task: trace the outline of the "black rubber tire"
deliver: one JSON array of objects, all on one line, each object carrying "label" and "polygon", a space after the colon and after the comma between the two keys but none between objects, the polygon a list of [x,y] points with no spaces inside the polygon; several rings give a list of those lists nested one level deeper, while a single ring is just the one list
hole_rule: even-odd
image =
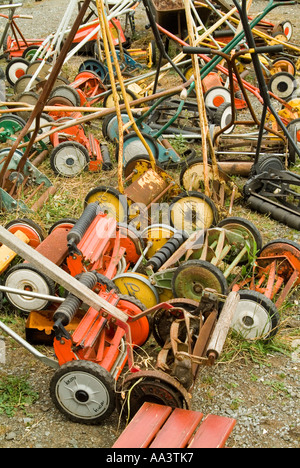
[{"label": "black rubber tire", "polygon": [[27,71],[27,68],[29,64],[29,61],[22,58],[13,58],[8,64],[5,71],[5,75],[8,82],[11,86],[14,86],[15,82],[19,79],[18,78],[16,75],[15,77],[10,73],[12,68],[18,63],[19,63],[24,66],[20,67],[23,69],[24,69],[24,75]]},{"label": "black rubber tire", "polygon": [[263,256],[264,250],[266,250],[269,246],[273,246],[277,244],[285,244],[288,246],[292,247],[292,251],[295,248],[298,252],[297,251],[297,256],[298,258],[298,253],[299,251],[299,260],[300,258],[300,244],[288,239],[283,239],[279,238],[271,241],[264,245],[260,250],[258,254],[258,256]]},{"label": "black rubber tire", "polygon": [[73,218],[65,218],[61,219],[56,222],[50,227],[48,231],[48,235],[50,235],[53,230],[60,226],[64,224],[72,224],[74,226],[78,220]]},{"label": "black rubber tire", "polygon": [[228,294],[228,286],[227,281],[222,272],[215,266],[209,262],[201,260],[188,260],[180,265],[175,271],[172,278],[172,290],[174,297],[183,297],[189,299],[196,300],[200,300],[202,296],[202,292],[204,288],[209,286],[205,285],[202,285],[202,290],[198,292],[188,291],[183,287],[184,281],[180,285],[176,282],[179,276],[183,274],[183,272],[189,268],[194,266],[199,268],[203,272],[207,272],[207,274],[203,276],[205,279],[209,279],[209,274],[215,283],[216,282],[217,287],[216,292],[219,294],[225,295]]},{"label": "black rubber tire", "polygon": [[[75,177],[84,171],[88,170],[89,161],[90,161],[89,155],[87,149],[81,144],[75,141],[67,141],[59,144],[54,148],[50,155],[50,163],[51,167],[55,174],[59,175],[63,177]],[[76,172],[69,173],[65,170],[63,170],[59,167],[57,159],[60,152],[64,152],[66,148],[73,148],[77,151],[82,155],[82,160],[84,163],[80,165],[80,166]],[[67,170],[67,165],[67,163],[65,166]]]},{"label": "black rubber tire", "polygon": [[[40,272],[37,268],[29,263],[23,263],[10,268],[5,275],[3,280],[3,284],[10,288],[9,284],[6,284],[12,274],[17,271],[24,270],[24,271],[28,270],[32,271],[40,276],[46,285],[48,289],[46,293],[48,295],[55,296],[55,284],[53,280],[47,277],[44,273]],[[10,297],[9,293],[5,293],[7,300],[17,309],[25,313],[30,313],[33,308],[29,302],[28,308],[18,306]],[[53,302],[44,300],[44,305],[37,309],[34,310],[41,310],[48,309]],[[16,295],[12,295],[13,299]]]},{"label": "black rubber tire", "polygon": [[172,210],[177,202],[181,200],[182,199],[189,197],[195,197],[200,199],[203,200],[206,205],[210,208],[212,216],[212,220],[210,224],[202,228],[207,229],[211,227],[216,225],[218,221],[218,212],[216,207],[213,201],[207,196],[203,193],[195,191],[187,191],[189,192],[184,192],[179,195],[173,199],[171,201],[169,209],[171,226],[175,227],[180,230],[182,230],[182,227],[178,228],[175,224],[173,219],[172,221]]},{"label": "black rubber tire", "polygon": [[[297,83],[295,78],[290,73],[286,72],[280,72],[273,75],[270,80],[268,84],[268,88],[271,92],[277,96],[282,99],[287,100],[291,97],[297,88]],[[286,82],[290,82],[287,84],[280,84],[283,83],[286,78]],[[277,80],[282,78],[282,82]]]},{"label": "black rubber tire", "polygon": [[243,227],[250,231],[255,241],[257,250],[258,252],[262,247],[262,242],[263,242],[261,233],[260,232],[254,224],[250,221],[246,219],[238,217],[229,217],[220,221],[217,226],[218,227],[226,228],[226,225],[228,228],[228,225],[233,224],[239,224]]},{"label": "black rubber tire", "polygon": [[79,107],[81,103],[80,97],[78,92],[73,88],[71,86],[65,85],[62,85],[55,87],[50,94],[49,99],[51,99],[54,97],[61,97],[69,99],[75,107]]},{"label": "black rubber tire", "polygon": [[[114,392],[115,383],[114,379],[108,371],[96,363],[88,361],[79,360],[77,361],[71,361],[64,364],[57,370],[55,372],[50,383],[50,395],[53,402],[60,412],[66,416],[70,420],[77,423],[93,425],[94,424],[98,424],[109,417],[115,408],[115,390]],[[64,406],[58,394],[58,386],[64,377],[69,375],[66,385],[67,385],[73,373],[73,378],[76,379],[76,373],[83,375],[86,374],[86,379],[90,378],[96,382],[100,381],[100,387],[102,386],[106,389],[107,406],[105,410],[100,414],[93,416],[92,411],[90,417],[84,417],[78,414],[72,413]],[[103,400],[98,402],[97,403],[97,409],[95,406],[95,411],[104,407]],[[86,391],[82,390],[82,394],[79,394],[80,398],[84,399]],[[74,402],[76,395],[79,391],[74,394]],[[77,405],[80,407],[81,400],[80,403]]]},{"label": "black rubber tire", "polygon": [[11,221],[4,226],[7,230],[13,226],[20,223],[22,224],[26,224],[35,231],[39,238],[41,243],[44,240],[45,236],[45,234],[41,226],[36,223],[32,220],[27,218],[18,218],[12,221]]},{"label": "black rubber tire", "polygon": [[126,223],[128,214],[128,207],[127,202],[124,196],[116,189],[112,187],[104,186],[98,186],[90,191],[86,196],[84,202],[84,207],[85,207],[90,203],[91,203],[89,200],[92,196],[97,194],[97,193],[101,192],[105,193],[106,192],[112,195],[118,199],[121,205],[124,212],[124,219],[118,220],[118,222],[125,223]]},{"label": "black rubber tire", "polygon": [[[256,291],[250,290],[239,290],[240,300],[247,300],[256,303],[262,307],[266,311],[266,315],[268,315],[270,320],[270,331],[264,332],[258,336],[253,337],[252,339],[261,339],[266,342],[276,335],[278,329],[278,325],[280,321],[280,317],[276,306],[271,300],[264,295]],[[245,327],[248,326],[251,328],[251,319],[246,317],[241,321],[244,323]],[[237,320],[237,315],[235,315],[232,324],[232,328],[235,329],[235,325]],[[247,339],[244,335],[243,337]],[[238,313],[237,309],[236,314]]]}]

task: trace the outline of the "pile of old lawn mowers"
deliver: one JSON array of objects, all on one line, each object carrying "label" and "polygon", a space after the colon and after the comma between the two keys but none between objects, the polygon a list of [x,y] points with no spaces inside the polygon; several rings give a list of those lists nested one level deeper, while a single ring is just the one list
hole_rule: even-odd
[{"label": "pile of old lawn mowers", "polygon": [[[235,204],[240,202],[296,230],[300,229],[300,177],[297,173],[300,135],[300,103],[297,80],[300,50],[293,40],[291,22],[274,24],[265,17],[275,8],[295,3],[270,0],[261,14],[251,17],[250,2],[205,1],[177,0],[132,2],[128,0],[118,1],[82,1],[75,22],[70,20],[78,1],[71,0],[56,32],[38,40],[26,39],[17,25],[16,5],[7,6],[3,17],[7,22],[1,41],[7,64],[1,81],[0,152],[0,204],[3,215],[11,214],[11,220],[0,225],[0,293],[3,308],[26,315],[25,340],[1,321],[0,328],[55,371],[50,384],[51,397],[59,410],[76,423],[97,423],[107,419],[114,409],[131,408],[131,417],[148,398],[173,407],[189,408],[194,385],[202,365],[213,365],[221,354],[229,329],[248,340],[272,340],[280,324],[280,307],[300,283],[300,245],[288,239],[276,239],[265,244],[258,228],[246,218],[233,216]],[[114,185],[98,184],[87,187],[81,217],[57,219],[46,231],[32,219],[53,196],[60,197],[60,180],[84,179],[85,171],[101,176],[115,172]],[[142,49],[132,48],[137,8],[145,11],[147,45]],[[80,55],[79,73],[70,81],[66,78],[64,64]],[[150,337],[158,344],[151,368],[145,366],[145,353]],[[55,358],[46,357],[33,346],[41,343],[53,346]],[[101,125],[102,137],[93,135],[93,126]],[[242,192],[236,184],[236,176],[244,180]],[[179,151],[175,141],[185,141],[184,151]],[[176,44],[177,55],[171,52],[170,41]],[[130,395],[130,405],[123,405]]]}]

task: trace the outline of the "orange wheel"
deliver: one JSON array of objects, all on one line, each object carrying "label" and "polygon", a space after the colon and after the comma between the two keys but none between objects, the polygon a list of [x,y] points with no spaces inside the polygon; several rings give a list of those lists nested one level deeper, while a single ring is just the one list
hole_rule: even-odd
[{"label": "orange wheel", "polygon": [[37,224],[33,221],[29,219],[24,218],[22,219],[17,219],[10,222],[4,227],[14,235],[18,230],[24,233],[30,240],[29,245],[34,248],[35,248],[44,240],[44,236],[42,228]]},{"label": "orange wheel", "polygon": [[[130,325],[132,342],[134,346],[142,346],[148,339],[150,335],[151,331],[151,325],[149,320],[147,316],[145,316],[133,322],[128,322]],[[117,305],[118,309],[126,313],[129,317],[133,317],[139,314],[145,310],[145,306],[138,300],[133,297],[124,295],[119,295],[120,299]]]}]

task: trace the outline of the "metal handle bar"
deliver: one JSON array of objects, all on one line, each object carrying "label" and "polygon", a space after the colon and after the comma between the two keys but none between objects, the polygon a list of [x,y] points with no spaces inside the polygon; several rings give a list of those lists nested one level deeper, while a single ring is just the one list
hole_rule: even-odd
[{"label": "metal handle bar", "polygon": [[[284,49],[282,45],[276,45],[272,46],[256,47],[253,49],[245,49],[244,53],[256,53],[263,54],[268,53],[272,54],[283,52]],[[218,54],[218,51],[209,48],[203,47],[198,47],[184,46],[183,49],[183,53],[188,54],[203,54],[207,55]]]}]

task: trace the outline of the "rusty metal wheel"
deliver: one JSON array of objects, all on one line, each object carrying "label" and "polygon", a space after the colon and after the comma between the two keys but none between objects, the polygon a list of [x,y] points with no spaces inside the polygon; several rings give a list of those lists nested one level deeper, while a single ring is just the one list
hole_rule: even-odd
[{"label": "rusty metal wheel", "polygon": [[199,303],[200,302],[184,298],[176,298],[168,301],[175,309],[167,309],[163,308],[159,309],[154,313],[153,318],[153,336],[158,344],[163,347],[170,335],[170,329],[173,321],[183,317],[183,312],[176,307],[181,308],[192,314],[199,307]]},{"label": "rusty metal wheel", "polygon": [[190,395],[187,391],[177,380],[161,371],[154,371],[150,370],[136,372],[126,377],[123,381],[118,383],[117,400],[117,410],[126,418],[131,419],[145,402],[150,402],[177,408],[190,409]]},{"label": "rusty metal wheel", "polygon": [[175,297],[183,297],[197,301],[201,300],[203,292],[206,289],[214,290],[218,294],[226,295],[228,292],[228,287],[227,282],[222,272],[212,264],[206,261],[198,260],[188,260],[180,265],[173,274],[172,283],[172,290]]}]

